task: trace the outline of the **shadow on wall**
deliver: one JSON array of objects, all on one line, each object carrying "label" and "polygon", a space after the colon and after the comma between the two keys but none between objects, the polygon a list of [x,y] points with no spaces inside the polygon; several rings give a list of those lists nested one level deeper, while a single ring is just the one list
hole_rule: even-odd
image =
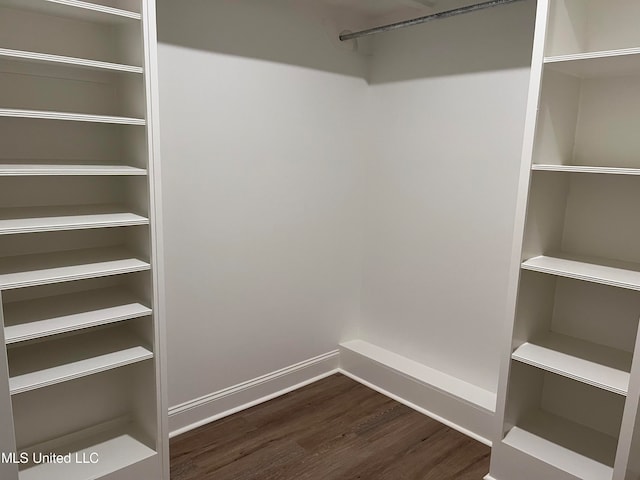
[{"label": "shadow on wall", "polygon": [[338,35],[340,28],[336,22],[349,22],[347,17],[338,18],[333,10],[321,7],[323,2],[296,0],[157,0],[158,42],[167,44],[229,55],[251,58],[327,71],[340,74],[365,78],[367,61],[363,54],[354,51],[354,44],[339,42]]},{"label": "shadow on wall", "polygon": [[369,69],[369,84],[377,84],[433,77],[459,75],[477,72],[529,68],[531,63],[536,7],[536,0],[528,0],[500,6],[476,12],[430,22],[417,26],[394,31],[375,36],[371,49],[376,53]]},{"label": "shadow on wall", "polygon": [[[338,10],[323,6],[323,1],[285,0],[158,0],[158,34],[159,42],[195,49],[304,67],[363,78],[374,84],[468,73],[530,67],[536,0],[528,0],[381,34],[354,42],[339,42],[338,35],[345,25],[353,25],[355,31],[362,22],[351,10]],[[379,56],[385,61],[376,61]]]}]

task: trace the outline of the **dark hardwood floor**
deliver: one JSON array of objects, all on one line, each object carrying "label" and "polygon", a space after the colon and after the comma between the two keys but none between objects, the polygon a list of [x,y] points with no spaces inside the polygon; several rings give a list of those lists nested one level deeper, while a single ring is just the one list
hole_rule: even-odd
[{"label": "dark hardwood floor", "polygon": [[171,439],[171,480],[481,480],[489,469],[489,448],[342,375],[337,374],[281,397]]}]

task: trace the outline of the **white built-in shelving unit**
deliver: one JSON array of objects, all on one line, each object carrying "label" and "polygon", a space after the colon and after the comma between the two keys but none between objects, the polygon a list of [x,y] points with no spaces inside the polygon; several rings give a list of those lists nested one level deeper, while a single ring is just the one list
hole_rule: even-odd
[{"label": "white built-in shelving unit", "polygon": [[[155,6],[152,0],[0,0],[0,322],[4,351],[0,361],[0,447],[1,451],[34,454],[72,454],[72,463],[4,462],[0,465],[0,478],[8,480],[168,479],[167,440],[163,372],[161,281],[157,171],[157,106],[155,50]],[[90,459],[94,462],[78,463],[77,459]]]},{"label": "white built-in shelving unit", "polygon": [[501,374],[498,408],[499,430],[496,434],[490,478],[498,480],[533,479],[639,480],[640,434],[637,419],[640,385],[638,326],[640,315],[640,148],[640,28],[640,2],[633,0],[539,0],[521,181],[510,302],[513,323]]}]

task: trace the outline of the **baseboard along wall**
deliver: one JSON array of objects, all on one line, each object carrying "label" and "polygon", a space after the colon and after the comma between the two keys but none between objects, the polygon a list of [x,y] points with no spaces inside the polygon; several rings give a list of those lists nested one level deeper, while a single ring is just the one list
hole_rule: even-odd
[{"label": "baseboard along wall", "polygon": [[496,394],[364,341],[354,340],[340,344],[339,350],[332,351],[271,373],[181,404],[169,409],[169,427],[172,437],[285,394],[338,372],[487,445],[491,445],[490,438],[495,412]]}]

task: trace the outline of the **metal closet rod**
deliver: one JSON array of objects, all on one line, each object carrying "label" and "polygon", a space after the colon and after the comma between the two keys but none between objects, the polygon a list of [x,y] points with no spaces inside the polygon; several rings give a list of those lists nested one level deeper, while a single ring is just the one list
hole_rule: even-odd
[{"label": "metal closet rod", "polygon": [[376,27],[352,33],[341,34],[338,39],[345,41],[384,32],[421,24],[431,21],[460,15],[515,2],[523,0],[492,0],[486,2],[472,5],[417,18],[409,20],[398,22],[383,26]]}]

